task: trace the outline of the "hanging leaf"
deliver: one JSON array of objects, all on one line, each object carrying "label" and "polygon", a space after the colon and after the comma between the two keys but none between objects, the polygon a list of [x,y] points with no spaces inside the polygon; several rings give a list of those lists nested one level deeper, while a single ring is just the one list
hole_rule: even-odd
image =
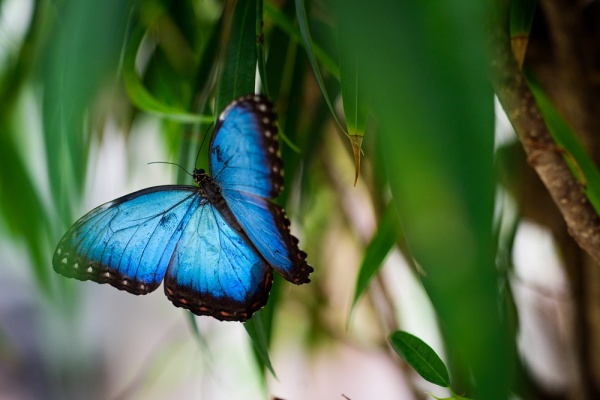
[{"label": "hanging leaf", "polygon": [[313,50],[313,47],[308,24],[308,20],[303,0],[295,0],[297,17],[301,34],[309,60],[313,70],[316,79],[325,100],[330,110],[332,116],[339,127],[347,136],[348,134],[341,125],[329,96],[325,83],[320,72],[319,66]]},{"label": "hanging leaf", "polygon": [[254,93],[257,63],[256,26],[257,1],[242,1],[226,3],[226,12],[234,14],[229,16],[229,24],[226,16],[224,26],[228,39],[223,68],[221,74],[217,91],[216,109],[217,115],[234,99],[243,95]]},{"label": "hanging leaf", "polygon": [[[361,148],[366,128],[369,108],[366,94],[361,91],[363,83],[361,81],[363,71],[359,61],[359,54],[352,48],[338,45],[338,50],[340,54],[340,66],[341,88],[346,124],[355,160],[355,180],[354,185],[356,185],[360,171]],[[340,31],[350,28],[344,25],[348,24],[345,14],[341,14],[339,19]]]},{"label": "hanging leaf", "polygon": [[520,68],[521,68],[524,60],[528,44],[529,36],[537,4],[537,0],[517,0],[510,3],[510,17],[511,45],[514,56]]}]

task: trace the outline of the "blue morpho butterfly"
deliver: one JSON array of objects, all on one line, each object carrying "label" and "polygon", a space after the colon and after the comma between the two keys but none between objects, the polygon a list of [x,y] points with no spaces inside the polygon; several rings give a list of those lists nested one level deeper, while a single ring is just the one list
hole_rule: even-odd
[{"label": "blue morpho butterfly", "polygon": [[298,249],[298,239],[290,234],[288,220],[283,209],[269,200],[281,193],[283,185],[283,169],[277,138],[276,116],[269,100],[261,95],[250,95],[235,100],[221,114],[215,127],[209,149],[209,175],[202,169],[194,169],[193,177],[198,186],[170,185],[146,188],[97,207],[74,224],[62,238],[53,256],[54,270],[67,277],[105,283],[137,295],[146,294],[155,290],[164,278],[164,290],[170,301],[199,315],[209,315],[221,320],[245,321],[266,304],[272,282],[274,269],[287,280],[296,284],[308,283],[313,268],[306,263],[306,253]]}]

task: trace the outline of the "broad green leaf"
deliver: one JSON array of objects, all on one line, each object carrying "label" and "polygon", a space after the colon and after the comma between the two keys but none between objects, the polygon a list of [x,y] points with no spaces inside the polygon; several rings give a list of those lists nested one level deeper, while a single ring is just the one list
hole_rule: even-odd
[{"label": "broad green leaf", "polygon": [[332,116],[342,132],[348,135],[341,124],[338,118],[328,93],[327,88],[321,74],[318,62],[315,56],[312,42],[309,30],[308,19],[303,0],[295,0],[296,10],[300,31],[310,63],[312,67],[314,75],[320,88],[324,98],[330,110]]},{"label": "broad green leaf", "polygon": [[144,111],[165,118],[171,119],[182,122],[210,122],[213,118],[197,114],[190,113],[184,109],[167,104],[154,97],[143,84],[136,70],[136,63],[137,53],[145,34],[144,30],[141,26],[137,26],[134,30],[124,55],[122,73],[125,87],[130,98],[135,105]]},{"label": "broad green leaf", "polygon": [[242,0],[240,1],[226,3],[226,12],[233,14],[228,17],[230,22],[225,21],[224,27],[229,35],[223,69],[220,76],[217,93],[216,108],[217,113],[222,112],[230,102],[241,96],[254,93],[257,62],[256,27],[257,0]]},{"label": "broad green leaf", "polygon": [[357,52],[364,75],[359,84],[369,97],[371,113],[377,122],[376,147],[386,167],[390,190],[411,255],[424,270],[422,283],[437,313],[452,360],[453,372],[460,381],[473,386],[465,388],[477,398],[504,399],[508,397],[509,376],[511,355],[507,346],[508,334],[499,311],[498,275],[495,263],[495,249],[492,226],[495,194],[493,93],[489,80],[486,47],[487,30],[482,20],[490,20],[489,9],[479,2],[399,1],[382,4],[357,0],[337,0],[337,12],[346,14],[347,23],[340,27],[340,46],[346,47],[341,56]]},{"label": "broad green leaf", "polygon": [[444,363],[431,347],[417,337],[403,331],[396,331],[389,336],[389,341],[396,352],[422,377],[426,380],[439,386],[445,387],[449,387],[450,383],[449,373]]},{"label": "broad green leaf", "polygon": [[571,168],[574,175],[583,186],[587,196],[597,212],[600,213],[600,173],[575,134],[567,122],[546,95],[543,90],[537,83],[535,79],[529,78],[528,81],[530,87],[539,106],[545,121],[553,137],[560,148],[555,149],[558,151],[564,150],[564,158]]},{"label": "broad green leaf", "polygon": [[395,205],[390,204],[382,217],[378,228],[375,234],[366,248],[356,281],[353,299],[351,308],[351,312],[366,289],[371,281],[379,271],[382,266],[385,259],[402,233],[395,207]]}]

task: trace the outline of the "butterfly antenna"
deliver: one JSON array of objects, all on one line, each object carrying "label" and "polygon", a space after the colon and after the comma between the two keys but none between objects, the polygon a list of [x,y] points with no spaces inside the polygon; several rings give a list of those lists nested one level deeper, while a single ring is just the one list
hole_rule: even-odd
[{"label": "butterfly antenna", "polygon": [[208,127],[203,137],[200,147],[199,147],[196,159],[195,164],[197,167],[199,156],[204,144],[209,132],[211,129],[214,123],[211,123]]},{"label": "butterfly antenna", "polygon": [[156,162],[150,162],[146,165],[155,164],[165,164],[172,165],[176,166],[180,168],[187,174],[191,177],[193,178],[193,174],[192,174],[183,167],[180,165],[175,163],[169,162],[165,162],[160,161]]}]

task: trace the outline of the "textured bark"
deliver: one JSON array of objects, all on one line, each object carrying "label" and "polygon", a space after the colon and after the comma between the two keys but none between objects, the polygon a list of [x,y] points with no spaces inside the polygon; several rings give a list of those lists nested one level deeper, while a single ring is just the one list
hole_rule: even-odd
[{"label": "textured bark", "polygon": [[[546,196],[531,179],[526,179],[519,201],[524,217],[531,218],[551,230],[560,248],[568,276],[574,305],[574,331],[576,335],[577,377],[565,398],[572,399],[589,399],[600,398],[600,224],[598,216],[586,197],[583,190],[565,163],[562,152],[555,143],[543,120],[523,75],[513,58],[509,46],[508,28],[500,23],[494,33],[492,68],[493,80],[497,95],[511,121],[527,155],[527,160],[543,183],[560,213],[547,206]],[[539,84],[571,126],[597,165],[600,161],[600,64],[600,5],[596,2],[557,0],[541,0],[530,38],[524,65],[533,72]]]}]

